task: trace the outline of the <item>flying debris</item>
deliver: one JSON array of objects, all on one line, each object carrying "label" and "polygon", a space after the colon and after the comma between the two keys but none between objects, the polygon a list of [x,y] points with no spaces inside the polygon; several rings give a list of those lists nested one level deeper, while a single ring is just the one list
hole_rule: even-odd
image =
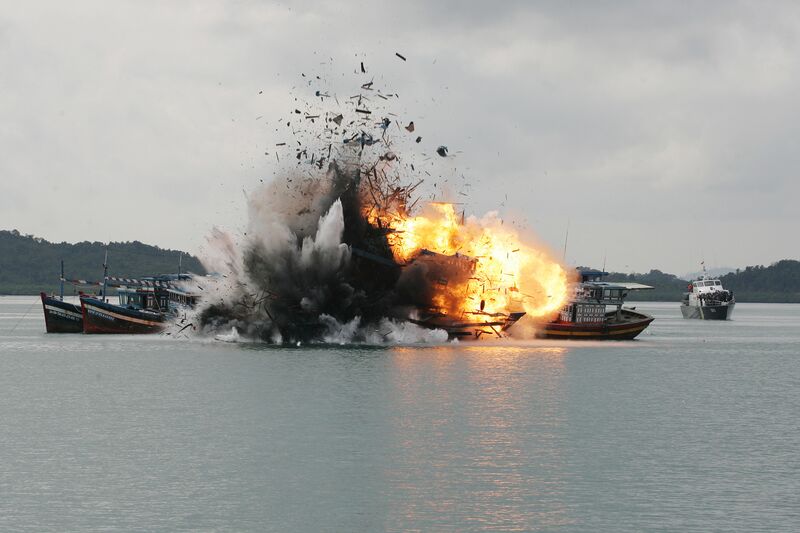
[{"label": "flying debris", "polygon": [[[402,126],[401,118],[389,107],[397,95],[358,80],[358,93],[343,101],[321,89],[306,93],[309,103],[299,100],[287,115],[302,115],[306,120],[281,119],[295,136],[295,164],[247,196],[249,219],[247,230],[239,239],[217,232],[209,240],[215,253],[205,258],[207,270],[221,274],[203,284],[205,299],[195,323],[221,340],[245,338],[277,343],[316,341],[343,342],[407,342],[411,339],[444,341],[448,338],[502,337],[524,314],[541,317],[557,311],[566,297],[567,277],[565,270],[544,251],[526,244],[493,213],[479,219],[455,212],[454,204],[422,201],[437,185],[438,175],[430,182],[410,177],[427,170],[419,167],[430,158],[393,143],[391,122],[413,134],[415,122]],[[448,148],[440,145],[435,152],[447,158]]]},{"label": "flying debris", "polygon": [[405,57],[399,53],[396,52],[395,55],[399,58],[404,61],[406,61],[406,57]]}]

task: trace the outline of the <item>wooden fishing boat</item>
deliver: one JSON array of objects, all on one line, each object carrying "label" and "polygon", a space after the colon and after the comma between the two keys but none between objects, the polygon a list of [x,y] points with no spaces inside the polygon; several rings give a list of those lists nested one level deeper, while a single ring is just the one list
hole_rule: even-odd
[{"label": "wooden fishing boat", "polygon": [[49,296],[44,292],[40,293],[42,303],[46,329],[46,333],[79,333],[83,331],[83,320],[80,305],[64,302],[64,263],[62,259],[61,264],[60,291],[59,297]]},{"label": "wooden fishing boat", "polygon": [[562,308],[557,318],[549,322],[541,323],[537,335],[543,338],[593,340],[632,340],[648,327],[654,317],[623,306],[625,298],[630,290],[647,290],[653,287],[636,283],[604,282],[600,280],[608,273],[595,270],[583,269],[578,271],[582,280],[574,285],[574,294]]},{"label": "wooden fishing boat", "polygon": [[94,334],[98,333],[111,334],[136,334],[159,333],[167,326],[166,300],[163,300],[165,311],[144,307],[140,302],[144,301],[147,306],[148,292],[140,289],[129,289],[121,287],[117,290],[120,301],[119,305],[108,302],[98,298],[82,295],[80,300],[83,319],[83,333]]},{"label": "wooden fishing boat", "polygon": [[163,275],[138,279],[111,277],[107,276],[107,255],[104,264],[103,295],[109,285],[116,287],[119,303],[115,304],[108,302],[106,298],[99,298],[81,295],[81,310],[83,318],[83,332],[89,334],[149,334],[162,332],[169,325],[169,320],[188,307],[193,307],[199,297],[179,287],[179,282],[191,280],[191,275],[180,273],[180,261],[178,274]]},{"label": "wooden fishing boat", "polygon": [[449,339],[478,339],[485,335],[502,338],[504,332],[518,321],[526,313],[522,312],[502,313],[467,313],[459,319],[439,312],[430,311],[421,315],[419,319],[407,319],[413,323],[431,329],[441,329],[447,332]]},{"label": "wooden fishing boat", "polygon": [[43,308],[46,330],[47,333],[79,333],[83,331],[83,318],[81,308],[79,305],[66,302],[61,298],[49,296],[44,292],[40,292]]}]

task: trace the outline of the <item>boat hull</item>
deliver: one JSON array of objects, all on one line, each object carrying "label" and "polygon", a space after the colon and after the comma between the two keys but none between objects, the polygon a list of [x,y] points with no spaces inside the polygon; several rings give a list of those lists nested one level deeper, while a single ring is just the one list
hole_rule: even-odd
[{"label": "boat hull", "polygon": [[540,338],[582,340],[632,340],[645,330],[654,319],[652,316],[624,309],[625,320],[616,323],[608,318],[605,322],[584,324],[577,323],[556,321],[543,324],[537,334]]},{"label": "boat hull", "polygon": [[81,333],[83,330],[83,317],[81,307],[78,305],[65,302],[55,298],[49,297],[43,292],[40,295],[42,301],[46,330],[47,333]]},{"label": "boat hull", "polygon": [[482,336],[503,338],[503,334],[523,316],[525,312],[513,312],[507,315],[497,316],[487,315],[483,320],[463,321],[455,320],[443,315],[422,320],[408,319],[410,322],[429,329],[440,329],[445,331],[450,339],[472,340],[482,338]]},{"label": "boat hull", "polygon": [[718,320],[727,320],[732,318],[733,310],[736,303],[731,303],[726,305],[710,306],[693,306],[682,304],[681,307],[683,318],[688,319]]},{"label": "boat hull", "polygon": [[108,303],[98,299],[85,297],[80,299],[83,318],[83,332],[89,334],[149,334],[158,333],[164,330],[167,324],[163,314],[135,310]]}]

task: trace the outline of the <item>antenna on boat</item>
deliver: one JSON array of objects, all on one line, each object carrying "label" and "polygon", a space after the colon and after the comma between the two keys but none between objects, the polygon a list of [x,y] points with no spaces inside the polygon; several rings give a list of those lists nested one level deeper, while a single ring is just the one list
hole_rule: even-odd
[{"label": "antenna on boat", "polygon": [[604,256],[603,263],[602,272],[605,272],[606,267],[607,251],[604,251]]},{"label": "antenna on boat", "polygon": [[105,256],[103,265],[104,269],[103,278],[103,301],[106,302],[107,300],[106,296],[107,286],[107,281],[108,277],[107,274],[108,266],[107,262],[108,254],[108,247],[105,251]]},{"label": "antenna on boat", "polygon": [[63,301],[64,297],[64,263],[63,258],[60,263],[61,268],[60,283],[60,300]]},{"label": "antenna on boat", "polygon": [[564,263],[566,263],[566,256],[568,240],[570,223],[570,219],[568,218],[565,237],[563,252],[562,261]]}]

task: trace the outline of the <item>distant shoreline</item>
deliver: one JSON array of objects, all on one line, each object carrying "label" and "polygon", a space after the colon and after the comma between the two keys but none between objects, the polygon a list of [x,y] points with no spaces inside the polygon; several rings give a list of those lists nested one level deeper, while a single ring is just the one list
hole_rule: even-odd
[{"label": "distant shoreline", "polygon": [[[109,275],[134,278],[176,272],[180,265],[181,271],[205,275],[205,270],[198,258],[179,250],[168,250],[136,241],[103,243],[97,242],[55,243],[30,235],[25,235],[16,230],[0,230],[0,295],[37,295],[41,292],[59,292],[60,263],[63,259],[65,277],[69,279],[102,280],[104,256],[108,252]],[[800,303],[800,260],[783,259],[767,266],[762,265],[750,266],[718,276],[725,288],[734,291],[738,303]],[[675,275],[654,269],[646,273],[627,273],[611,272],[604,281],[633,282],[652,286],[653,290],[630,293],[628,302],[645,301],[679,302],[686,291],[689,281]],[[65,293],[78,294],[72,285],[65,287]]]}]

